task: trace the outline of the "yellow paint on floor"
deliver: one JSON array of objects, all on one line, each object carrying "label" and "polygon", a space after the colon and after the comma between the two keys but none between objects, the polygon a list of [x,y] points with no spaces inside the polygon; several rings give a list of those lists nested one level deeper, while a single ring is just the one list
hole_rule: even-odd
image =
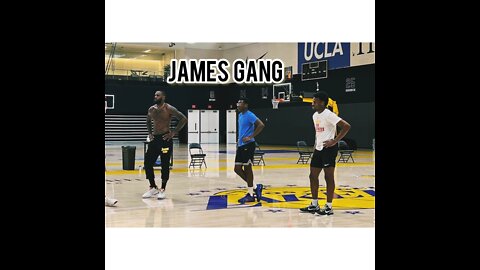
[{"label": "yellow paint on floor", "polygon": [[[271,208],[292,208],[296,209],[308,206],[311,202],[311,193],[309,187],[268,187],[263,190],[262,195],[263,198],[261,206]],[[336,209],[371,209],[375,208],[375,197],[361,189],[339,187],[335,189],[335,194],[333,202],[333,207]],[[227,195],[228,202],[230,205],[234,205],[238,204],[238,200],[246,195],[247,189],[237,189],[235,190],[229,190],[216,193],[215,195]],[[326,200],[326,187],[320,187],[318,194],[319,203],[322,207]],[[284,196],[295,196],[296,200],[287,201]],[[258,203],[256,202],[247,203],[247,205],[254,205]]]},{"label": "yellow paint on floor", "polygon": [[[261,206],[254,207],[250,204],[240,205],[237,200],[246,193],[246,184],[234,172],[235,145],[205,145],[207,168],[189,169],[188,144],[174,145],[174,164],[165,199],[159,200],[155,197],[146,199],[141,196],[149,189],[144,170],[139,173],[139,166],[143,168],[143,148],[137,146],[135,170],[122,170],[122,154],[121,145],[110,146],[105,149],[107,166],[105,192],[107,196],[119,200],[115,207],[105,207],[105,227],[136,227],[140,228],[153,227],[159,228],[176,227],[257,227],[265,228],[274,227],[375,227],[375,221],[375,176],[375,151],[362,150],[354,152],[355,163],[337,163],[336,178],[337,187],[335,192],[337,196],[333,203],[335,215],[326,217],[320,217],[309,214],[303,214],[297,209],[310,203],[308,175],[310,164],[296,164],[298,157],[295,145],[290,147],[261,145],[262,150],[292,150],[291,152],[265,153],[266,166],[254,166],[255,181],[264,184],[264,199]],[[227,197],[227,208],[207,208],[217,203],[216,199],[225,199],[213,196],[221,192],[237,192]],[[325,184],[322,177],[318,202],[323,205],[325,201]],[[358,209],[355,214],[346,214],[346,209]],[[160,177],[160,167],[155,167],[155,174]]]},{"label": "yellow paint on floor", "polygon": [[[298,159],[298,157],[297,156],[293,157],[271,157],[265,156],[264,159],[266,162],[271,161],[277,161],[286,160],[295,161],[295,164]],[[175,159],[174,161],[174,165],[177,164],[189,164],[190,161],[185,159]],[[106,165],[109,166],[121,166],[123,162],[107,162]],[[142,161],[135,161],[135,165],[138,169],[138,166],[143,166],[144,162]],[[218,159],[218,162],[228,162],[228,159]],[[359,158],[360,156],[353,155],[354,158]],[[207,163],[207,165],[209,160],[208,156],[206,159]],[[217,160],[214,161],[217,162]]]},{"label": "yellow paint on floor", "polygon": [[[309,168],[311,164],[275,164],[277,165],[257,166],[253,166],[254,171],[258,170],[279,169],[288,169]],[[361,163],[357,162],[355,163],[337,163],[337,167],[357,167],[374,166],[374,162],[365,162]],[[106,171],[107,175],[115,175],[134,174],[138,174],[140,170],[128,170]],[[202,172],[212,172],[232,170],[234,169],[231,167],[211,167],[206,168],[202,168]],[[188,167],[182,168],[177,168],[173,167],[171,172],[187,172],[194,169],[189,169]],[[198,171],[201,169],[197,168],[194,170]],[[144,170],[142,170],[142,174],[144,174]]]}]

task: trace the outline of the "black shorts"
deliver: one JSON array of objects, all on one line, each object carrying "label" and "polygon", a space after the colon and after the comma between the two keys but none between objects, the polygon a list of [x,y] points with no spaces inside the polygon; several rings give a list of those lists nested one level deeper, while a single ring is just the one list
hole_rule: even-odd
[{"label": "black shorts", "polygon": [[246,165],[253,164],[253,158],[255,150],[255,142],[251,142],[249,143],[241,146],[237,148],[235,160],[235,165]]},{"label": "black shorts", "polygon": [[310,167],[322,168],[331,167],[335,167],[336,163],[336,157],[338,153],[338,147],[339,146],[335,145],[333,146],[328,148],[324,148],[320,151],[319,151],[315,149],[312,157]]}]

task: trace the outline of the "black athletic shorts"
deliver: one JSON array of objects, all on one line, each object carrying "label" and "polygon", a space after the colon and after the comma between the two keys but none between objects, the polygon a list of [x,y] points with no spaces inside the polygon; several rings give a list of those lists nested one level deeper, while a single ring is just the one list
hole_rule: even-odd
[{"label": "black athletic shorts", "polygon": [[241,146],[237,148],[235,160],[235,165],[246,165],[253,164],[253,158],[256,146],[254,141],[249,143]]},{"label": "black athletic shorts", "polygon": [[310,167],[322,168],[331,167],[335,167],[336,163],[336,157],[338,153],[338,146],[337,144],[333,146],[328,148],[324,148],[320,151],[319,151],[315,149],[312,157]]}]

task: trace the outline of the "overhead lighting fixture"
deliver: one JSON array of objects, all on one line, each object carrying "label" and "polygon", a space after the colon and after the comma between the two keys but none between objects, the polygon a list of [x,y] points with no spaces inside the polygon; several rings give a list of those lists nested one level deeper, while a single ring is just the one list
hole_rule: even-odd
[{"label": "overhead lighting fixture", "polygon": [[148,49],[142,52],[147,53],[151,52],[151,49]]}]

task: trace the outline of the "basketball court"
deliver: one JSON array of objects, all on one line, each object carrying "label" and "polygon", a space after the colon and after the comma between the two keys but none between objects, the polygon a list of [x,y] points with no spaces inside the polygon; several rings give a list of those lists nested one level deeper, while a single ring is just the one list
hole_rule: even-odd
[{"label": "basketball court", "polygon": [[[142,194],[148,190],[148,182],[145,178],[144,158],[147,147],[146,115],[136,114],[112,114],[118,104],[114,94],[105,94],[108,108],[105,118],[106,186],[106,195],[119,201],[114,207],[105,207],[105,227],[337,227],[375,227],[375,162],[374,139],[369,147],[355,149],[347,159],[338,153],[335,174],[336,186],[333,206],[336,214],[329,216],[319,216],[307,213],[301,213],[299,209],[310,204],[312,198],[309,185],[310,157],[300,159],[299,141],[309,133],[313,133],[313,129],[296,128],[295,115],[287,112],[301,106],[309,124],[313,113],[310,107],[313,93],[319,90],[319,82],[326,77],[325,64],[309,63],[302,66],[302,80],[314,80],[311,91],[294,91],[291,81],[260,88],[259,107],[249,109],[266,122],[266,130],[276,125],[296,133],[297,144],[281,145],[276,140],[278,134],[269,135],[273,144],[261,139],[256,152],[260,152],[253,167],[255,182],[265,185],[260,201],[243,204],[237,202],[247,191],[247,185],[234,171],[237,136],[237,111],[232,103],[228,109],[215,109],[215,91],[209,91],[208,101],[209,105],[202,107],[197,99],[181,109],[188,118],[188,123],[184,128],[184,136],[174,138],[170,177],[165,199],[142,198]],[[192,161],[192,144],[198,144],[206,157],[199,162]],[[326,198],[326,188],[322,171],[320,175],[319,204],[323,205]],[[345,120],[349,121],[345,106],[335,104],[335,110],[347,115]],[[168,97],[176,88],[171,88],[166,101],[175,106],[177,100]],[[159,159],[154,169],[156,176],[160,178]],[[241,98],[247,96],[247,91],[235,89]],[[171,123],[172,130],[177,123],[174,118]],[[314,149],[311,140],[307,148]],[[353,120],[352,129],[358,128]],[[143,107],[148,107],[150,103],[144,102]],[[126,148],[134,149],[127,153]]]},{"label": "basketball court", "polygon": [[[317,216],[307,213],[300,213],[298,208],[308,206],[310,192],[308,178],[309,164],[296,164],[298,155],[296,147],[263,146],[265,166],[254,166],[255,182],[265,184],[262,201],[241,205],[236,201],[246,193],[246,184],[233,172],[236,145],[205,145],[206,160],[207,168],[188,168],[189,162],[188,147],[184,145],[174,146],[174,165],[171,172],[167,190],[167,198],[161,201],[156,198],[142,199],[142,195],[149,187],[143,170],[128,171],[122,169],[121,151],[119,144],[110,144],[106,146],[107,160],[107,194],[119,200],[117,207],[105,207],[105,222],[107,227],[374,227],[375,199],[375,156],[373,151],[365,150],[356,151],[354,155],[355,163],[338,163],[336,173],[337,184],[336,193],[337,197],[334,201],[335,214],[331,216]],[[319,200],[325,199],[325,185],[321,173]],[[142,145],[137,144],[136,157],[143,155]],[[144,164],[139,157],[135,162],[138,169]]]},{"label": "basketball court", "polygon": [[[106,43],[105,73],[106,77],[105,99],[107,108],[105,118],[106,195],[119,201],[112,207],[105,207],[105,227],[371,227],[375,227],[375,157],[374,144],[375,132],[374,43],[280,43],[275,45],[258,43],[206,43],[198,45],[183,43]],[[330,97],[327,108],[352,125],[351,130],[341,142],[347,147],[336,156],[335,182],[336,186],[333,203],[334,215],[322,216],[300,212],[299,209],[309,205],[312,199],[309,178],[311,155],[315,141],[312,119],[312,96],[319,91],[327,91]],[[193,52],[206,58],[223,58],[232,62],[245,59],[246,63],[256,63],[250,59],[282,59],[283,82],[260,84],[256,83],[240,84],[231,82],[220,84],[169,84],[164,80],[170,72],[179,73],[168,69],[170,60],[188,56]],[[175,107],[187,117],[188,122],[173,139],[170,173],[165,199],[141,198],[150,186],[143,167],[147,146],[146,111],[153,103],[153,94],[159,90],[165,91],[167,103]],[[262,196],[255,201],[243,204],[237,201],[247,193],[247,185],[234,171],[238,134],[238,120],[237,101],[243,98],[249,98],[249,109],[265,124],[265,128],[255,139],[257,145],[253,161],[254,182],[265,186]],[[323,206],[326,201],[326,185],[323,171],[320,175],[319,205]],[[157,182],[161,182],[160,158],[154,167]],[[173,117],[170,124],[170,131],[176,128],[179,120]],[[139,52],[144,60],[137,60]],[[122,58],[133,57],[129,62]]]}]

